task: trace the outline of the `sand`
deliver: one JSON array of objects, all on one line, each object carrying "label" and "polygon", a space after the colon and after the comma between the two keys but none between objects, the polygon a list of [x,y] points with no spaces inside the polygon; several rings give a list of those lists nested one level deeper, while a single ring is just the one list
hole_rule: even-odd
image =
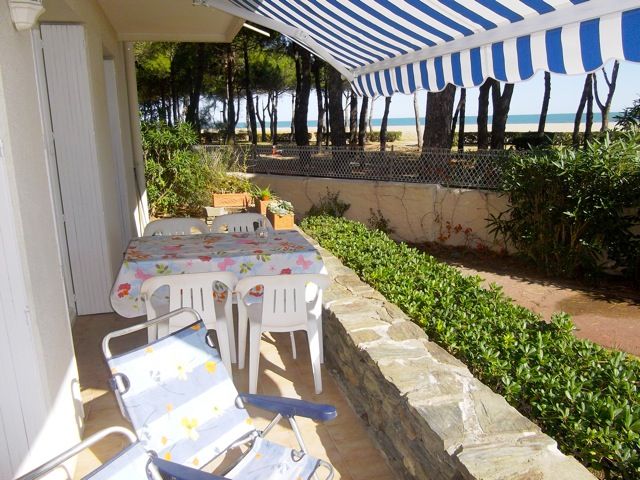
[{"label": "sand", "polygon": [[[402,131],[402,136],[398,143],[402,144],[411,143],[417,143],[417,134],[415,126],[407,125],[402,126],[389,126],[388,131]],[[538,127],[537,123],[535,124],[507,124],[507,132],[536,132]],[[545,131],[550,132],[573,132],[573,123],[548,123],[546,127]],[[465,125],[465,131],[469,133],[477,131],[477,125],[474,123]],[[277,133],[282,134],[289,133],[291,129],[279,129]],[[315,135],[315,128],[310,126],[309,131]],[[373,131],[379,131],[379,127],[374,127]],[[424,131],[424,126],[422,126],[420,131]]]}]

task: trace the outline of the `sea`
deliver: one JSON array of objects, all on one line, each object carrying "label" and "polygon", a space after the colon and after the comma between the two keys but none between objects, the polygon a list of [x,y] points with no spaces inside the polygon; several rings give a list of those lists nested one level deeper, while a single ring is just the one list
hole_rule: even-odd
[{"label": "sea", "polygon": [[[509,114],[507,125],[538,124],[539,118],[539,114]],[[547,115],[546,124],[573,124],[575,117],[575,113],[551,113]],[[411,126],[415,125],[415,117],[402,117],[390,118],[388,119],[388,127],[399,126]],[[292,120],[278,121],[278,129],[284,129],[289,128]],[[469,125],[475,125],[477,122],[477,116],[465,116],[465,123]],[[593,116],[594,124],[600,123],[602,117],[600,112],[594,112]],[[609,118],[611,124],[615,124],[615,117],[621,112],[611,112]],[[380,126],[381,122],[381,118],[373,118],[371,122],[372,126]],[[317,127],[317,120],[308,119],[308,127]],[[238,128],[247,128],[246,123],[238,122]],[[582,118],[582,122],[586,122],[586,113]],[[491,124],[492,120],[491,114],[488,119],[488,123]],[[421,118],[421,124],[424,124],[424,118]]]}]

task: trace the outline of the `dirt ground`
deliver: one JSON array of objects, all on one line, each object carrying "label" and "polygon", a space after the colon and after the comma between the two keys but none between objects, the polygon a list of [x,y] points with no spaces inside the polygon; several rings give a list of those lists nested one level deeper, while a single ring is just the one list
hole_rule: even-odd
[{"label": "dirt ground", "polygon": [[571,315],[576,328],[575,335],[580,338],[588,339],[603,346],[640,356],[640,292],[629,284],[615,279],[608,280],[596,286],[590,285],[577,281],[551,278],[542,274],[519,259],[490,253],[430,244],[419,247],[441,261],[457,267],[466,275],[477,275],[483,278],[487,285],[493,283],[502,286],[505,294],[521,305],[541,315],[545,320],[549,320],[554,312],[563,311]]}]

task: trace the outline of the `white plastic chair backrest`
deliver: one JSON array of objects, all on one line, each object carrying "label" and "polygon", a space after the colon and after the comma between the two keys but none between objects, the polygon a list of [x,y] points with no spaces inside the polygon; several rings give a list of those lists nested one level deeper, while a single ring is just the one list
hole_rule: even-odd
[{"label": "white plastic chair backrest", "polygon": [[226,232],[230,233],[239,232],[247,233],[248,232],[253,232],[259,227],[264,227],[269,230],[273,230],[273,227],[270,221],[264,216],[258,213],[237,213],[233,214],[228,214],[215,217],[212,223],[211,232],[215,233]]},{"label": "white plastic chair backrest", "polygon": [[[230,308],[229,300],[237,282],[237,278],[232,272],[204,272],[202,273],[193,273],[157,276],[146,279],[141,286],[141,296],[146,304],[147,318],[152,319],[165,312],[157,312],[155,303],[150,300],[153,294],[163,287],[168,287],[168,309],[172,311],[184,307],[193,308],[205,322],[208,328],[215,328],[216,312],[216,305],[220,308]],[[194,321],[190,315],[172,317],[170,327],[171,331],[180,328]]]},{"label": "white plastic chair backrest", "polygon": [[[308,316],[311,311],[318,315],[322,294],[322,290],[329,285],[329,276],[321,274],[294,274],[290,275],[272,275],[247,277],[240,280],[236,286],[236,291],[243,302],[255,303],[248,297],[256,295],[254,287],[261,286],[262,300],[261,320],[263,329],[273,331],[288,331],[292,328],[304,328],[308,320]],[[252,312],[250,308],[248,312],[251,317]]]},{"label": "white plastic chair backrest", "polygon": [[195,233],[209,233],[209,229],[206,223],[199,219],[186,217],[184,218],[168,218],[155,220],[146,225],[142,236],[167,235],[189,235]]},{"label": "white plastic chair backrest", "polygon": [[119,385],[117,393],[138,437],[147,450],[155,452],[160,458],[193,467],[201,467],[227,449],[231,444],[255,431],[245,410],[237,399],[238,393],[216,349],[212,348],[207,339],[207,329],[202,321],[197,321],[154,342],[106,359],[112,373],[112,384]]}]

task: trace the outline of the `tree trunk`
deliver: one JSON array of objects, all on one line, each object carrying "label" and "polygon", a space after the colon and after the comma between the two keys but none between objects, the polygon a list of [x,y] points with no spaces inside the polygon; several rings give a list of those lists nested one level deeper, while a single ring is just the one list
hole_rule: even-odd
[{"label": "tree trunk", "polygon": [[271,117],[272,119],[272,144],[276,146],[278,138],[277,136],[279,134],[277,133],[278,129],[278,104],[279,96],[280,92],[274,92],[271,105],[272,111]]},{"label": "tree trunk", "polygon": [[591,80],[591,76],[587,75],[585,79],[583,90],[579,104],[574,121],[574,127],[572,135],[572,143],[575,149],[579,147],[579,135],[580,125],[581,121],[588,95],[588,90],[591,90],[592,86]]},{"label": "tree trunk", "polygon": [[385,97],[385,106],[381,124],[380,135],[380,151],[386,151],[386,139],[388,118],[389,110],[392,97],[388,96],[390,97]]},{"label": "tree trunk", "polygon": [[349,124],[349,145],[356,145],[358,137],[358,126],[357,97],[355,91],[351,88],[350,99]]},{"label": "tree trunk", "polygon": [[189,100],[189,105],[187,109],[185,121],[191,124],[196,130],[198,132],[200,131],[199,110],[200,94],[201,94],[205,68],[206,58],[205,43],[198,43],[196,47],[196,58],[195,69],[192,80],[192,87]]},{"label": "tree trunk", "polygon": [[358,146],[364,147],[366,139],[366,123],[367,113],[369,101],[369,97],[363,96],[360,114],[359,120],[358,133]]},{"label": "tree trunk", "polygon": [[491,149],[500,150],[504,149],[504,143],[506,126],[510,104],[514,88],[514,83],[506,83],[501,94],[500,90],[500,83],[496,81],[493,86],[493,115],[491,141]]},{"label": "tree trunk", "polygon": [[538,134],[543,135],[545,131],[546,121],[550,99],[551,89],[551,78],[549,72],[545,72],[544,77],[544,93],[540,116],[539,120],[538,129]]},{"label": "tree trunk", "polygon": [[297,145],[309,145],[308,128],[308,110],[311,87],[311,58],[308,50],[298,47],[299,68],[299,74],[296,76],[299,81],[299,90],[297,93],[294,114],[295,140]]},{"label": "tree trunk", "polygon": [[329,147],[331,126],[330,121],[329,96],[329,79],[327,70],[332,67],[325,65],[324,72],[325,70],[325,77],[324,98],[325,104],[324,108],[325,114],[325,123],[327,132],[325,138],[325,145]]},{"label": "tree trunk", "polygon": [[373,133],[372,124],[373,107],[374,105],[375,100],[379,97],[374,96],[371,100],[371,104],[369,108],[368,118],[367,121],[369,135]]},{"label": "tree trunk", "polygon": [[235,144],[235,108],[234,97],[235,91],[234,76],[235,58],[231,43],[226,44],[225,52],[226,56],[226,80],[227,102],[227,120],[226,143],[229,144]]},{"label": "tree trunk", "polygon": [[487,150],[489,145],[488,122],[488,118],[489,96],[494,79],[488,78],[481,86],[479,90],[478,105],[477,128],[478,141],[477,150]]},{"label": "tree trunk", "polygon": [[466,88],[461,88],[459,103],[459,122],[458,145],[458,151],[463,152],[464,150],[465,138],[465,129],[466,121],[465,123],[466,107]]},{"label": "tree trunk", "polygon": [[462,94],[459,99],[458,103],[455,109],[454,110],[453,116],[451,122],[451,143],[453,146],[453,141],[455,137],[455,134],[458,122],[458,118],[460,113]]},{"label": "tree trunk", "polygon": [[266,127],[266,115],[265,113],[266,107],[262,107],[262,118],[260,115],[260,109],[258,104],[259,100],[259,96],[255,96],[255,107],[256,115],[257,119],[260,124],[261,132],[261,142],[267,142]]},{"label": "tree trunk", "polygon": [[451,125],[456,88],[453,84],[448,84],[445,89],[439,92],[429,92],[427,96],[427,105],[425,119],[425,126],[423,144],[423,150],[434,148],[451,149]]},{"label": "tree trunk", "polygon": [[293,113],[290,124],[290,132],[289,141],[294,143],[295,139],[295,119],[296,103],[297,93],[293,93],[291,97],[291,110]]},{"label": "tree trunk", "polygon": [[328,67],[328,72],[329,114],[331,134],[331,142],[334,147],[340,147],[345,145],[345,139],[344,118],[342,104],[342,79],[340,73],[332,67]]},{"label": "tree trunk", "polygon": [[418,149],[422,150],[422,134],[420,122],[420,116],[419,109],[418,96],[417,91],[414,91],[413,96],[414,115],[417,137]]},{"label": "tree trunk", "polygon": [[322,91],[321,74],[320,65],[321,61],[318,57],[314,57],[312,67],[315,83],[315,87],[317,99],[318,115],[317,120],[316,141],[316,145],[320,146],[322,142],[322,138],[324,131],[324,117],[325,113],[323,96]]},{"label": "tree trunk", "polygon": [[614,63],[611,76],[611,80],[609,80],[607,73],[604,67],[602,69],[603,75],[608,88],[608,93],[604,104],[601,102],[598,91],[597,82],[597,76],[594,72],[593,81],[593,88],[595,95],[596,102],[601,112],[602,120],[600,131],[603,132],[608,130],[608,124],[611,105],[612,100],[616,87],[619,68],[619,63],[616,59]]},{"label": "tree trunk", "polygon": [[248,52],[248,42],[245,36],[243,44],[244,70],[244,84],[246,97],[247,115],[249,119],[251,141],[255,146],[257,143],[257,136],[256,113],[253,101],[253,94],[251,89],[250,72],[250,68]]},{"label": "tree trunk", "polygon": [[587,80],[590,83],[588,93],[587,91],[586,108],[587,106],[586,119],[585,132],[584,136],[583,145],[586,147],[591,137],[593,122],[593,80],[595,76],[595,73],[590,73]]}]

